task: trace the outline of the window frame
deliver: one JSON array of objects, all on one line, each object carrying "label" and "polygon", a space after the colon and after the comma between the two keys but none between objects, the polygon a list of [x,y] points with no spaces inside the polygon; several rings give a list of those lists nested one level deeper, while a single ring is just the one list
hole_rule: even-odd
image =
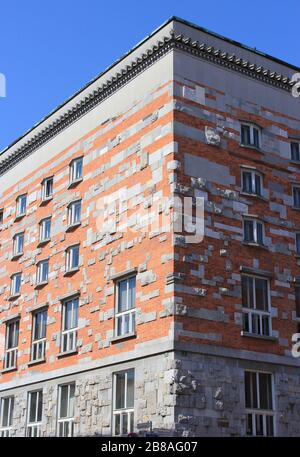
[{"label": "window frame", "polygon": [[[115,314],[114,318],[115,322],[114,329],[114,335],[116,338],[120,338],[128,336],[136,333],[136,279],[136,272],[135,274],[131,274],[127,276],[119,278],[115,280]],[[119,302],[120,292],[119,288],[122,281],[127,281],[127,289],[126,293],[127,297],[127,302],[128,304],[129,290],[129,280],[135,278],[135,300],[134,307],[120,312],[118,311],[119,307]],[[129,317],[129,326],[131,330],[124,334],[122,330],[120,334],[118,334],[118,319],[122,318],[121,319],[121,326],[123,330],[124,325],[123,316],[126,316],[128,313]]]},{"label": "window frame", "polygon": [[[79,309],[79,295],[74,295],[73,297],[69,297],[62,301],[62,312],[61,331],[60,354],[65,354],[77,352],[78,329]],[[77,301],[76,310],[76,317],[74,320],[74,311],[75,307],[73,305],[71,314],[72,318],[71,320],[73,324],[76,322],[76,325],[69,328],[66,328],[65,324],[66,320],[66,308],[69,303],[74,303],[74,301]],[[66,349],[63,348],[66,347]]]},{"label": "window frame", "polygon": [[[15,399],[14,395],[8,395],[10,396],[5,396],[0,398],[0,438],[5,437],[11,437],[11,433],[13,426],[13,419],[14,407]],[[5,427],[3,424],[3,420],[4,402],[8,400],[8,422],[9,422]]]},{"label": "window frame", "polygon": [[[247,216],[243,216],[243,242],[249,244],[254,244],[258,246],[265,246],[265,226],[264,221],[258,218],[253,217],[249,216],[245,215]],[[246,222],[252,222],[253,224],[253,231],[252,233],[253,237],[253,241],[251,240],[246,240]],[[261,243],[258,239],[258,232],[257,225],[259,224],[261,225],[262,241]]]},{"label": "window frame", "polygon": [[[255,196],[262,197],[263,185],[263,174],[257,170],[244,167],[242,167],[241,172],[241,189],[242,193]],[[251,175],[251,191],[244,189],[244,174],[246,174],[247,173]],[[259,178],[259,182],[260,192],[256,192],[256,177]]]},{"label": "window frame", "polygon": [[[24,231],[16,233],[13,237],[13,257],[17,257],[23,255],[24,253],[25,234],[25,232]],[[22,241],[22,249],[21,251],[17,251],[16,248],[18,245],[17,239],[18,241],[21,237]]]},{"label": "window frame", "polygon": [[[20,322],[20,318],[19,317],[6,321],[5,338],[5,346],[3,366],[4,366],[4,370],[13,370],[17,368],[18,351],[19,341]],[[12,326],[14,326],[13,332],[13,340],[14,344],[9,348],[10,334]]]},{"label": "window frame", "polygon": [[[27,207],[27,193],[19,195],[16,199],[16,218],[20,218],[26,215]],[[24,212],[20,212],[20,203],[22,199],[25,199],[25,207]]]},{"label": "window frame", "polygon": [[[43,389],[37,389],[39,390],[28,391],[27,406],[26,429],[26,436],[29,437],[40,437],[41,435],[41,429],[43,418]],[[35,418],[37,419],[39,407],[39,398],[41,394],[42,400],[41,419],[39,420],[35,420],[34,422],[30,422],[31,411],[32,401],[32,396],[37,393],[37,399],[35,407]]]},{"label": "window frame", "polygon": [[[49,280],[49,259],[47,258],[48,259],[43,259],[37,262],[36,267],[37,267],[36,278],[36,284],[37,286],[45,284],[47,284]],[[44,271],[44,265],[47,265],[46,274],[46,279],[42,279],[42,274]]]},{"label": "window frame", "polygon": [[[74,227],[80,224],[81,222],[81,215],[82,205],[82,201],[83,200],[79,199],[69,203],[67,209],[67,216],[68,226],[66,227],[70,228]],[[80,207],[80,211],[79,220],[74,220],[74,216],[76,213],[76,209],[75,211],[76,205],[79,205]]]},{"label": "window frame", "polygon": [[2,226],[4,222],[4,208],[0,208],[0,226]]},{"label": "window frame", "polygon": [[[57,420],[57,436],[62,437],[73,437],[74,435],[75,410],[75,397],[76,381],[72,382],[66,383],[58,385],[58,397]],[[73,396],[74,407],[73,416],[68,415],[65,417],[60,416],[61,412],[61,408],[62,402],[61,403],[62,387],[68,386],[67,404],[68,404],[67,408],[69,412],[70,407],[70,403],[71,395],[70,397],[71,390],[71,386],[74,386],[74,398]],[[62,424],[62,428],[63,434],[60,434],[60,424]],[[67,434],[65,434],[65,427],[67,431]]]},{"label": "window frame", "polygon": [[[22,274],[22,273],[23,272],[16,272],[11,275],[11,282],[10,291],[11,297],[15,297],[21,295]],[[16,278],[17,278],[20,277],[20,285],[18,291],[16,291]]]},{"label": "window frame", "polygon": [[[113,373],[113,391],[112,420],[112,436],[125,436],[134,431],[135,405],[135,372],[134,368],[130,368],[132,369],[123,370]],[[125,374],[124,393],[124,408],[116,408],[117,392],[117,376],[124,373]],[[128,373],[133,373],[133,406],[128,407],[127,403],[128,387]],[[127,429],[126,433],[121,433],[123,426],[123,417],[125,414],[127,417]],[[116,435],[116,416],[120,416],[120,433]],[[130,420],[132,416],[132,421]]]},{"label": "window frame", "polygon": [[[296,162],[300,162],[300,140],[298,141],[294,139],[291,139],[290,144],[291,157],[291,161]],[[296,154],[297,158],[293,157],[294,152],[293,149],[294,145],[297,145],[296,150]]]},{"label": "window frame", "polygon": [[[69,165],[69,185],[75,184],[83,180],[83,156],[79,156],[81,157],[77,157],[72,160]],[[81,174],[79,177],[75,177],[76,168],[77,168],[76,164],[78,163],[81,162]]]},{"label": "window frame", "polygon": [[[51,237],[51,231],[52,219],[51,215],[40,220],[39,224],[40,228],[39,233],[39,242],[42,243],[49,241],[50,241]],[[44,237],[45,233],[45,226],[48,221],[50,222],[49,231],[49,237]]]},{"label": "window frame", "polygon": [[[240,123],[240,145],[245,147],[249,147],[261,150],[262,129],[261,127],[256,124],[255,123],[241,120]],[[249,138],[250,142],[249,143],[245,143],[243,137],[243,127],[248,127],[249,129]],[[258,141],[258,144],[255,144],[255,138],[254,131],[255,129],[258,133],[257,137]]]},{"label": "window frame", "polygon": [[[294,185],[292,186],[293,202],[293,208],[298,209],[300,209],[300,185]],[[295,203],[296,198],[295,197],[295,192],[296,190],[299,194],[298,201],[299,199],[299,203],[297,206]]]},{"label": "window frame", "polygon": [[[80,261],[80,244],[73,244],[75,245],[68,246],[66,249],[66,262],[65,271],[66,273],[70,273],[78,270],[79,269]],[[73,253],[75,249],[78,249],[78,262],[77,266],[70,266],[71,264],[71,259],[73,262],[74,255]]]},{"label": "window frame", "polygon": [[[42,187],[41,198],[42,202],[45,202],[50,200],[53,198],[54,178],[53,176],[49,176],[49,177],[44,178],[42,182]],[[51,193],[48,195],[46,195],[47,185],[48,182],[51,182]]]},{"label": "window frame", "polygon": [[[47,328],[48,310],[46,306],[45,307],[32,311],[32,327],[31,350],[31,362],[37,362],[45,360],[46,348]],[[42,314],[46,316],[41,320],[45,326],[45,336],[37,335],[40,337],[36,339],[36,323],[38,314]],[[41,353],[42,355],[39,357],[34,357],[35,352],[37,354]]]}]

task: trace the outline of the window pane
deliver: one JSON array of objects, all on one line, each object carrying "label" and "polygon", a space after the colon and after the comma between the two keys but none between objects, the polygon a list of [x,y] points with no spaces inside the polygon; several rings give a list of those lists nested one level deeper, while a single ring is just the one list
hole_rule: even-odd
[{"label": "window pane", "polygon": [[136,283],[136,279],[137,278],[133,277],[129,279],[129,300],[128,309],[136,308],[135,307],[135,295]]},{"label": "window pane", "polygon": [[29,422],[36,422],[37,401],[37,392],[32,392],[34,393],[30,393],[30,409],[29,418]]},{"label": "window pane", "polygon": [[297,233],[296,236],[296,250],[297,254],[300,254],[300,233]]},{"label": "window pane", "polygon": [[255,192],[257,195],[261,195],[261,178],[260,176],[256,174],[255,177]]},{"label": "window pane", "polygon": [[248,193],[252,193],[252,182],[251,173],[249,172],[243,172],[243,191]]},{"label": "window pane", "polygon": [[274,431],[273,416],[267,416],[266,419],[266,426],[267,436],[274,436]]},{"label": "window pane", "polygon": [[291,142],[291,159],[297,161],[299,161],[300,157],[300,152],[299,143],[295,142]]},{"label": "window pane", "polygon": [[256,305],[256,309],[263,311],[268,311],[268,294],[267,281],[263,279],[255,278]]},{"label": "window pane", "polygon": [[295,188],[293,189],[294,201],[294,206],[296,207],[300,207],[300,190],[299,188]]},{"label": "window pane", "polygon": [[250,143],[250,127],[246,125],[242,125],[241,128],[241,136],[242,144],[247,145],[251,144]]},{"label": "window pane", "polygon": [[68,385],[65,385],[60,387],[60,406],[59,417],[61,418],[65,418],[67,417],[68,409]]},{"label": "window pane", "polygon": [[254,307],[253,300],[253,278],[249,276],[242,276],[242,300],[243,306],[248,308],[252,308]]},{"label": "window pane", "polygon": [[126,310],[127,308],[127,280],[123,280],[125,281],[120,281],[118,284],[118,312],[122,312]]},{"label": "window pane", "polygon": [[244,223],[244,240],[247,242],[254,242],[254,225],[253,221],[249,220],[245,220]]},{"label": "window pane", "polygon": [[262,223],[258,222],[257,221],[256,227],[257,225],[257,243],[261,244],[262,246],[263,242],[263,227]]},{"label": "window pane", "polygon": [[253,142],[254,146],[259,147],[259,130],[257,128],[253,128]]},{"label": "window pane", "polygon": [[38,397],[38,403],[37,416],[37,420],[39,423],[42,419],[42,415],[43,401],[43,396],[42,391],[40,391]]},{"label": "window pane", "polygon": [[300,287],[296,287],[295,290],[296,307],[296,316],[300,318]]},{"label": "window pane", "polygon": [[118,415],[115,415],[115,429],[114,431],[115,435],[120,435],[120,416],[121,418],[120,414],[116,414]]},{"label": "window pane", "polygon": [[116,378],[116,402],[115,409],[121,409],[125,407],[125,372],[121,373],[115,374]]},{"label": "window pane", "polygon": [[272,410],[272,393],[271,378],[271,374],[259,373],[259,379],[260,401],[260,409],[268,410]]},{"label": "window pane", "polygon": [[134,405],[134,371],[128,371],[127,374],[127,403],[126,408],[132,408]]},{"label": "window pane", "polygon": [[70,387],[70,392],[69,405],[69,409],[68,413],[69,417],[73,417],[74,415],[75,397],[75,384],[71,384]]}]

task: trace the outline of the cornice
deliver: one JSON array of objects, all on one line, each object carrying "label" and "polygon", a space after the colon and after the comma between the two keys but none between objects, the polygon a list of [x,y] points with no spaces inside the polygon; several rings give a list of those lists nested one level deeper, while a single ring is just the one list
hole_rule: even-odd
[{"label": "cornice", "polygon": [[109,79],[98,88],[83,98],[70,109],[64,113],[12,153],[2,160],[0,155],[0,176],[5,173],[44,144],[114,93],[139,74],[173,49],[188,53],[194,56],[233,71],[235,71],[264,83],[271,85],[276,88],[287,92],[291,92],[292,87],[295,83],[288,77],[277,73],[269,69],[256,65],[233,54],[228,53],[204,43],[200,43],[182,35],[176,35],[172,29],[168,35],[163,38],[124,68]]}]

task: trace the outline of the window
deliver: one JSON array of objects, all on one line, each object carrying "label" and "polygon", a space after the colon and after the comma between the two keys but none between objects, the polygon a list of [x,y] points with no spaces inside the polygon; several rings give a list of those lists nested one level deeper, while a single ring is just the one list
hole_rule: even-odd
[{"label": "window", "polygon": [[66,251],[66,272],[71,272],[69,271],[77,270],[79,267],[79,245],[69,247]]},{"label": "window", "polygon": [[83,159],[81,156],[80,158],[74,159],[70,164],[70,183],[73,183],[78,181],[82,179],[83,163]]},{"label": "window", "polygon": [[254,219],[244,219],[244,241],[248,243],[255,243],[261,245],[265,244],[264,243],[264,229],[263,224],[261,221]]},{"label": "window", "polygon": [[247,412],[247,427],[246,434],[253,436],[274,436],[274,420],[273,403],[272,380],[272,375],[267,373],[254,372],[250,371],[245,371],[245,404]]},{"label": "window", "polygon": [[299,142],[291,142],[291,160],[296,161],[300,161],[300,146]]},{"label": "window", "polygon": [[80,223],[81,219],[81,201],[77,201],[70,203],[68,207],[68,226],[70,227]]},{"label": "window", "polygon": [[254,171],[247,170],[243,170],[242,173],[242,191],[246,193],[257,195],[261,196],[262,190],[262,176],[256,172]]},{"label": "window", "polygon": [[6,335],[5,350],[4,365],[4,369],[11,369],[16,368],[17,364],[18,345],[19,333],[19,319],[14,319],[16,320],[11,321],[6,324]]},{"label": "window", "polygon": [[3,224],[4,217],[4,213],[3,209],[0,209],[0,224]]},{"label": "window", "polygon": [[75,383],[59,386],[59,397],[58,404],[59,402],[58,411],[58,436],[63,437],[72,437],[74,432],[74,425],[75,387]]},{"label": "window", "polygon": [[52,198],[53,194],[53,177],[49,177],[45,179],[44,179],[42,183],[42,200],[45,201]]},{"label": "window", "polygon": [[76,297],[69,300],[63,302],[62,330],[61,347],[61,351],[62,353],[75,351],[77,346],[77,339],[78,317],[78,313],[79,299],[80,298]]},{"label": "window", "polygon": [[295,294],[296,310],[296,317],[299,318],[300,318],[300,286],[296,286],[295,289]]},{"label": "window", "polygon": [[16,213],[16,217],[18,217],[22,216],[26,214],[27,199],[27,195],[23,194],[25,195],[20,195],[17,199]]},{"label": "window", "polygon": [[299,255],[300,255],[300,232],[298,234],[297,232],[295,236],[296,246],[296,254]]},{"label": "window", "polygon": [[11,436],[11,432],[13,420],[14,401],[14,397],[12,396],[8,396],[10,397],[1,398],[0,411],[0,437],[9,437]]},{"label": "window", "polygon": [[126,335],[135,331],[135,304],[136,282],[136,276],[117,281],[117,298],[115,320],[115,328],[116,336]]},{"label": "window", "polygon": [[21,288],[21,282],[22,274],[20,273],[16,273],[11,276],[11,296],[15,296],[20,294]]},{"label": "window", "polygon": [[114,406],[113,411],[113,431],[114,435],[126,435],[133,432],[134,428],[134,370],[128,370],[130,371],[125,371],[114,374],[114,398],[113,402]]},{"label": "window", "polygon": [[24,242],[24,233],[19,233],[15,235],[13,239],[13,256],[18,256],[23,254]]},{"label": "window", "polygon": [[40,391],[29,392],[28,398],[27,411],[27,430],[26,435],[29,437],[40,437],[41,433],[42,412],[43,402],[43,394],[42,390],[38,390]]},{"label": "window", "polygon": [[300,208],[300,187],[293,187],[293,203],[295,208]]},{"label": "window", "polygon": [[46,342],[46,337],[47,315],[47,309],[41,309],[43,310],[36,311],[33,315],[33,322],[32,341],[31,356],[31,360],[34,361],[44,360],[45,356]]},{"label": "window", "polygon": [[49,259],[41,261],[37,264],[37,285],[46,283],[48,282],[49,264]]},{"label": "window", "polygon": [[241,123],[241,144],[245,146],[252,146],[258,148],[260,147],[260,136],[261,132],[259,127],[255,125],[245,123]]},{"label": "window", "polygon": [[242,277],[242,295],[243,317],[243,328],[245,332],[259,335],[270,336],[271,332],[271,323],[269,297],[269,285],[268,280],[259,277],[244,275]]},{"label": "window", "polygon": [[42,219],[40,222],[40,242],[44,242],[49,240],[51,235],[51,217],[47,217],[49,218]]}]

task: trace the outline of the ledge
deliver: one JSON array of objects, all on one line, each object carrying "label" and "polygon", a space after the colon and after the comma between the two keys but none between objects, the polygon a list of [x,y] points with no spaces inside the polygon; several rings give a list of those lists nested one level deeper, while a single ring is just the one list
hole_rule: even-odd
[{"label": "ledge", "polygon": [[18,254],[14,254],[11,258],[11,262],[12,261],[16,260],[23,256],[24,252]]},{"label": "ledge", "polygon": [[246,337],[248,337],[263,340],[276,342],[278,341],[278,337],[262,335],[255,334],[243,331],[241,331],[241,336]]},{"label": "ledge", "polygon": [[39,283],[34,286],[34,289],[40,289],[47,285],[48,283],[48,281],[44,281],[44,282]]},{"label": "ledge", "polygon": [[261,248],[265,250],[269,250],[268,246],[253,242],[247,242],[243,241],[242,244],[246,246],[253,247]]},{"label": "ledge", "polygon": [[57,297],[59,301],[64,301],[68,299],[76,296],[80,296],[80,289],[76,289],[78,290],[74,290],[63,295],[64,296],[59,296]]},{"label": "ledge", "polygon": [[80,268],[78,267],[79,268],[75,268],[67,271],[62,275],[65,276],[71,276],[77,272],[78,272]]},{"label": "ledge", "polygon": [[110,280],[111,280],[115,281],[131,275],[137,274],[137,267],[136,269],[135,267],[130,269],[122,271],[122,272],[114,274],[115,275],[110,276]]},{"label": "ledge", "polygon": [[15,294],[8,297],[8,300],[11,301],[12,301],[20,297],[21,296],[20,292],[19,294]]},{"label": "ledge", "polygon": [[265,277],[270,278],[272,278],[274,274],[269,271],[258,269],[241,265],[239,269],[240,272],[243,273],[252,275]]},{"label": "ledge", "polygon": [[132,332],[125,335],[116,336],[111,339],[110,341],[111,343],[115,343],[130,339],[133,339],[137,337],[137,336],[136,332]]},{"label": "ledge", "polygon": [[253,197],[259,199],[263,201],[268,202],[268,199],[264,197],[261,195],[254,193],[250,193],[242,191],[240,191],[240,195],[248,197]]},{"label": "ledge", "polygon": [[24,214],[21,214],[15,217],[14,222],[16,222],[20,220],[26,216],[26,213],[22,213]]},{"label": "ledge", "polygon": [[69,184],[67,187],[67,189],[69,189],[75,187],[84,180],[82,179],[84,178],[79,178],[81,179],[78,179],[74,181],[73,181],[70,183]]},{"label": "ledge", "polygon": [[27,365],[30,366],[38,365],[39,364],[44,363],[46,362],[46,358],[42,358],[44,359],[33,360],[29,361]]},{"label": "ledge", "polygon": [[72,355],[78,354],[78,349],[75,349],[75,350],[63,352],[61,352],[57,354],[57,358],[61,358],[66,357]]},{"label": "ledge", "polygon": [[15,313],[15,314],[8,316],[0,320],[2,321],[0,321],[3,325],[3,323],[11,321],[18,319],[20,319],[21,315],[21,313]]},{"label": "ledge", "polygon": [[263,153],[262,149],[258,147],[251,145],[245,145],[240,143],[239,146],[244,149],[250,149],[255,151],[261,154]]},{"label": "ledge", "polygon": [[17,369],[17,366],[13,366],[15,367],[12,367],[4,369],[1,370],[0,373],[3,374],[14,371],[17,371],[18,367]]},{"label": "ledge", "polygon": [[40,206],[46,206],[52,199],[53,201],[53,196],[49,197],[48,197],[42,200],[41,201],[39,205]]},{"label": "ledge", "polygon": [[290,160],[290,163],[296,165],[300,165],[300,160],[298,161],[294,160]]},{"label": "ledge", "polygon": [[49,238],[44,240],[43,240],[38,243],[37,246],[38,247],[42,247],[51,241],[51,239]]},{"label": "ledge", "polygon": [[77,223],[67,226],[66,231],[67,232],[73,231],[74,230],[81,225],[81,221],[77,222]]}]

